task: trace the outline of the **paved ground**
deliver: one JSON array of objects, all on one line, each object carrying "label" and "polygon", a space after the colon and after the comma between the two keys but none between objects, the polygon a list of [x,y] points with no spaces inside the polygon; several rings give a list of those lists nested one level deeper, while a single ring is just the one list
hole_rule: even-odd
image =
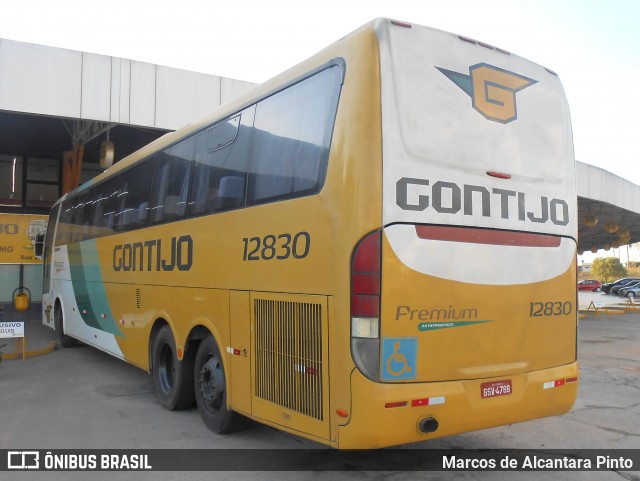
[{"label": "paved ground", "polygon": [[[0,363],[0,449],[123,448],[267,448],[290,449],[320,447],[314,443],[254,423],[242,433],[218,437],[204,427],[196,410],[169,413],[156,402],[150,378],[140,370],[91,348],[79,347],[21,361],[6,360]],[[460,435],[405,447],[419,450],[435,448],[498,449],[521,448],[543,450],[558,448],[579,449],[596,448],[640,449],[640,313],[623,315],[590,314],[579,323],[579,358],[581,365],[581,379],[578,399],[572,411],[562,416]],[[206,480],[249,479],[261,480],[332,479],[366,480],[375,479],[404,480],[420,479],[555,480],[640,480],[640,473],[613,472],[554,473],[536,472],[521,473],[425,472],[359,472],[268,472],[150,473],[0,473],[0,480],[146,480]],[[43,346],[55,335],[36,320],[27,321],[27,343],[29,349]],[[580,305],[586,307],[592,300],[616,303],[619,299],[604,295],[580,293]],[[18,314],[5,311],[0,320],[8,320]],[[384,450],[372,456],[386,456]]]}]

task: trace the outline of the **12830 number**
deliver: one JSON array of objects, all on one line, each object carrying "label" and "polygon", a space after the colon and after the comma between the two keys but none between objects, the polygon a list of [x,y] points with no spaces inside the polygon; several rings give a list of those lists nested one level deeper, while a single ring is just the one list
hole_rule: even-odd
[{"label": "12830 number", "polygon": [[296,259],[302,259],[308,256],[311,245],[311,238],[309,232],[303,231],[292,235],[287,233],[276,235],[270,234],[263,237],[257,237],[243,238],[244,248],[243,261],[274,260],[284,260],[292,257]]},{"label": "12830 number", "polygon": [[548,302],[530,302],[530,317],[539,317],[554,316],[567,315],[571,314],[574,305],[569,301],[562,302],[560,301],[550,301]]}]

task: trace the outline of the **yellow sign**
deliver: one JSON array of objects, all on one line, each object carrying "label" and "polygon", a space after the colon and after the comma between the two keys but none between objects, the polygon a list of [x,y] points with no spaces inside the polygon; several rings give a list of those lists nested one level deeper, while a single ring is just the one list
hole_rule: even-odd
[{"label": "yellow sign", "polygon": [[36,264],[42,262],[35,257],[34,246],[36,235],[44,231],[46,227],[49,216],[22,214],[0,214],[0,264]]}]

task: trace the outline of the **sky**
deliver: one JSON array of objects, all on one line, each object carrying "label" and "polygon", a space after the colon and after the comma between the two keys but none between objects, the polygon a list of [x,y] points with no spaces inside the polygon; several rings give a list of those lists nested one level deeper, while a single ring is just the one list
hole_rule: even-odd
[{"label": "sky", "polygon": [[1,0],[0,38],[4,38],[125,58],[260,83],[296,64],[376,17],[389,17],[452,32],[497,46],[545,66],[558,73],[563,83],[571,111],[576,159],[600,167],[640,185],[640,49],[640,1],[636,0],[182,0]]}]

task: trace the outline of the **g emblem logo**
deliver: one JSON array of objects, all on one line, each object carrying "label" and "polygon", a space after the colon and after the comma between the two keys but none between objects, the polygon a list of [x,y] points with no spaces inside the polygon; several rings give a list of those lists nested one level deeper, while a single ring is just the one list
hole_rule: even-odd
[{"label": "g emblem logo", "polygon": [[437,67],[436,68],[472,98],[472,107],[487,119],[505,124],[517,119],[516,93],[523,89],[536,83],[537,81],[515,73],[485,63],[481,63],[470,67],[468,75]]}]

